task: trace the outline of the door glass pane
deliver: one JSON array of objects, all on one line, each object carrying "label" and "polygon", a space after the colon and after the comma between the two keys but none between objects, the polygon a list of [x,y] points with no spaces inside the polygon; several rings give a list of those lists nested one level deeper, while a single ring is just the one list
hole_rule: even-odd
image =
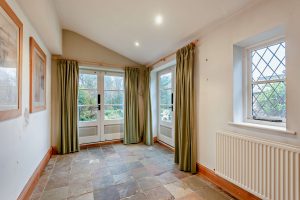
[{"label": "door glass pane", "polygon": [[107,120],[116,120],[123,119],[124,117],[124,106],[122,105],[105,105],[104,112],[104,119]]},{"label": "door glass pane", "polygon": [[96,90],[92,90],[80,89],[78,95],[78,105],[96,105],[97,103],[97,92]]},{"label": "door glass pane", "polygon": [[172,73],[166,73],[168,74],[164,74],[160,76],[160,90],[164,89],[168,89],[172,88]]},{"label": "door glass pane", "polygon": [[172,106],[170,105],[160,105],[160,117],[161,121],[166,121],[171,122],[172,120],[172,111],[170,107]]},{"label": "door glass pane", "polygon": [[163,105],[166,104],[172,104],[171,99],[172,91],[171,89],[167,89],[165,90],[161,90],[160,93],[160,102],[161,106],[163,103]]},{"label": "door glass pane", "polygon": [[172,86],[172,73],[170,72],[160,76],[159,88],[160,92],[159,98],[160,106],[160,120],[163,121],[171,122],[172,120],[172,91],[173,93]]},{"label": "door glass pane", "polygon": [[104,120],[120,120],[124,118],[124,78],[123,76],[113,75],[105,75],[104,78]]},{"label": "door glass pane", "polygon": [[97,107],[95,106],[78,106],[79,114],[79,121],[87,122],[88,121],[96,121],[97,119]]},{"label": "door glass pane", "polygon": [[109,75],[105,75],[104,78],[104,90],[123,90],[124,88],[124,78],[121,76],[115,76]]},{"label": "door glass pane", "polygon": [[96,72],[95,74],[88,74],[80,73],[79,78],[79,89],[97,89],[97,76]]},{"label": "door glass pane", "polygon": [[107,104],[123,104],[124,100],[124,91],[105,91],[104,96],[104,103]]},{"label": "door glass pane", "polygon": [[83,122],[87,122],[96,121],[97,119],[97,93],[98,95],[97,86],[97,74],[95,73],[80,73],[79,76],[79,80],[78,101],[78,107],[79,121]]}]

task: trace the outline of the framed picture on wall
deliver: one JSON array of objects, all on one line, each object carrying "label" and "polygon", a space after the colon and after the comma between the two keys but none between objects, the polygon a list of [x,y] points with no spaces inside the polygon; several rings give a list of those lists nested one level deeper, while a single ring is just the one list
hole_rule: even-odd
[{"label": "framed picture on wall", "polygon": [[0,121],[15,118],[21,115],[22,111],[22,100],[21,96],[22,84],[21,80],[22,52],[23,23],[22,23],[10,7],[5,1],[0,1]]},{"label": "framed picture on wall", "polygon": [[46,56],[45,54],[34,39],[33,37],[30,37],[30,111],[31,113],[41,111],[46,109]]}]

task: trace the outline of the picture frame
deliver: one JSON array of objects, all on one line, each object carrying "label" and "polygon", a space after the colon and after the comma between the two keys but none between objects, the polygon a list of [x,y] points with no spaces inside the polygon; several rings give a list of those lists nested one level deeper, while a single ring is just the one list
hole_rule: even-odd
[{"label": "picture frame", "polygon": [[30,105],[29,109],[30,113],[41,111],[46,109],[46,55],[40,47],[33,37],[30,37]]},{"label": "picture frame", "polygon": [[0,1],[0,121],[16,118],[22,114],[22,55],[23,33],[23,25],[21,21],[10,7],[6,1]]}]

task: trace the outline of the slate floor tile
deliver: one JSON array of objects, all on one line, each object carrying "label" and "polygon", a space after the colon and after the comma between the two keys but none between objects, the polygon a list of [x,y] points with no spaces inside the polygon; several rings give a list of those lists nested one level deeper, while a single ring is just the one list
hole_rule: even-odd
[{"label": "slate floor tile", "polygon": [[200,196],[200,198],[207,200],[227,200],[232,199],[224,193],[223,192],[219,192],[216,190],[209,187],[204,187],[200,189],[195,192]]},{"label": "slate floor tile", "polygon": [[163,200],[171,200],[175,199],[173,195],[166,189],[162,186],[155,188],[147,192],[147,199],[150,200],[158,200],[156,199]]},{"label": "slate floor tile", "polygon": [[148,191],[157,187],[162,186],[162,185],[159,180],[155,177],[146,177],[142,178],[138,180],[137,181],[141,188],[144,192]]},{"label": "slate floor tile", "polygon": [[93,192],[94,194],[94,200],[119,200],[120,198],[119,191],[118,191],[116,186],[113,186],[105,188],[98,190],[97,190]]},{"label": "slate floor tile", "polygon": [[180,198],[185,196],[193,192],[188,186],[181,181],[177,181],[166,185],[164,185],[167,190],[176,198]]},{"label": "slate floor tile", "polygon": [[173,163],[174,153],[167,149],[157,144],[150,147],[142,144],[128,145],[116,144],[114,145],[107,145],[100,147],[86,149],[76,153],[65,155],[56,155],[52,157],[42,174],[39,181],[29,200],[134,200],[171,200],[175,199],[184,200],[226,200],[232,198],[211,183],[198,176],[193,175],[179,170],[177,165]]}]

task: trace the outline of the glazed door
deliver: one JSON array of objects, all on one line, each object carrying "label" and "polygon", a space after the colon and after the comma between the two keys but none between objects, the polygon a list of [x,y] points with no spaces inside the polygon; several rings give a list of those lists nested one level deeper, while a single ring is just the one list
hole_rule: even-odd
[{"label": "glazed door", "polygon": [[175,68],[174,66],[169,68],[158,73],[158,85],[159,95],[158,99],[159,111],[159,130],[158,139],[163,142],[171,146],[174,146],[174,118],[175,118],[174,114],[175,106],[174,108],[175,102]]},{"label": "glazed door", "polygon": [[123,136],[124,112],[124,73],[86,70],[80,70],[79,80],[78,103],[78,116],[79,138],[80,144],[85,143],[91,143],[110,140],[121,139]]},{"label": "glazed door", "polygon": [[100,85],[101,83],[99,78],[99,74],[95,71],[84,70],[80,70],[79,78],[78,95],[78,118],[79,140],[79,144],[85,143],[89,143],[96,142],[100,141],[101,127],[101,102]]}]

